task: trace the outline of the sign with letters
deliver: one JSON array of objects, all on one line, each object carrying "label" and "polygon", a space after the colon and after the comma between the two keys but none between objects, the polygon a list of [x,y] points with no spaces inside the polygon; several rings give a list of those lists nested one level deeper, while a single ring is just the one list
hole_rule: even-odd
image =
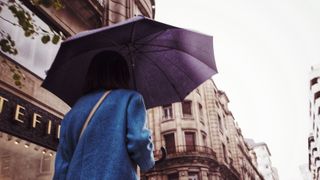
[{"label": "sign with letters", "polygon": [[49,149],[56,150],[59,140],[61,119],[52,114],[29,102],[1,88],[0,89],[0,131],[4,132],[22,139],[26,140],[44,147]]}]

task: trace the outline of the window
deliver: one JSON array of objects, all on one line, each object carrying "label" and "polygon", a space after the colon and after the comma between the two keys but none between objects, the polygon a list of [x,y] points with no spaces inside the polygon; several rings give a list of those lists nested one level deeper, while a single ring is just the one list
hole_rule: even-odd
[{"label": "window", "polygon": [[163,112],[163,119],[165,120],[170,119],[174,118],[173,117],[172,105],[170,104],[168,105],[162,106]]},{"label": "window", "polygon": [[223,151],[224,157],[225,162],[227,163],[228,159],[227,161],[227,155],[226,148],[224,144],[222,144]]},{"label": "window", "polygon": [[313,120],[313,131],[315,128],[315,122]]},{"label": "window", "polygon": [[40,172],[43,173],[50,173],[51,165],[51,156],[46,154],[45,153],[42,157],[41,162],[41,167]]},{"label": "window", "polygon": [[229,162],[231,162],[228,164],[233,165],[233,160],[230,156],[229,158]]},{"label": "window", "polygon": [[216,106],[219,108],[220,107],[218,101],[215,101]]},{"label": "window", "polygon": [[[17,27],[9,24],[5,21],[1,21],[0,24],[2,30],[9,33],[11,37],[15,42],[16,47],[19,51],[17,55],[6,54],[10,57],[15,61],[42,78],[45,78],[46,74],[45,75],[45,70],[49,69],[59,48],[59,45],[55,45],[49,42],[50,43],[45,44],[40,41],[42,35],[38,37],[36,35],[35,39],[31,38],[25,38],[24,31]],[[41,20],[37,15],[33,15],[34,23],[39,26],[45,31],[52,32],[46,23]],[[27,7],[25,7],[19,0],[14,2],[20,5],[28,12],[32,14]],[[15,18],[9,13],[3,13],[4,17],[10,19]],[[54,33],[59,34],[58,31]],[[59,44],[62,42],[60,41],[57,43]]]},{"label": "window", "polygon": [[198,173],[190,172],[188,174],[188,180],[199,180],[199,178]]},{"label": "window", "polygon": [[320,91],[319,91],[315,93],[314,98],[314,104],[317,98],[318,99],[320,96]]},{"label": "window", "polygon": [[192,102],[190,101],[183,101],[182,104],[182,108],[183,116],[191,116],[192,115],[192,111],[191,106],[192,108]]},{"label": "window", "polygon": [[196,89],[196,93],[200,96],[201,96],[200,91],[199,89]]},{"label": "window", "polygon": [[203,133],[202,135],[203,145],[204,147],[208,147],[207,146],[206,134]]},{"label": "window", "polygon": [[315,78],[313,78],[310,82],[310,90],[312,86],[317,83],[318,79],[317,77]]},{"label": "window", "polygon": [[5,177],[9,177],[10,175],[10,164],[11,160],[10,155],[5,155],[1,157],[1,175]]},{"label": "window", "polygon": [[186,150],[187,152],[194,151],[195,149],[195,133],[193,132],[185,132],[185,136]]},{"label": "window", "polygon": [[[45,148],[27,141],[8,134],[2,132],[3,137],[0,140],[1,143],[0,148],[0,179],[21,179],[25,180],[44,179],[52,179],[53,173],[53,168],[55,156],[54,152]],[[8,141],[7,142],[7,138],[12,140]]]},{"label": "window", "polygon": [[221,132],[222,132],[222,121],[220,115],[218,115],[218,125]]},{"label": "window", "polygon": [[199,113],[200,121],[203,121],[203,109],[201,104],[199,102],[198,106],[199,110]]},{"label": "window", "polygon": [[168,176],[168,180],[179,180],[179,174],[177,173],[172,173],[174,174],[169,174]]},{"label": "window", "polygon": [[174,133],[172,133],[164,135],[165,144],[167,151],[168,154],[176,152],[175,151],[175,140]]}]

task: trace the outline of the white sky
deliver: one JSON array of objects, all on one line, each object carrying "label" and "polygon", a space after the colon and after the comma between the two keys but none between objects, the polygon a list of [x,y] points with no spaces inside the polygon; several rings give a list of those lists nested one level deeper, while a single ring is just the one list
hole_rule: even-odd
[{"label": "white sky", "polygon": [[298,180],[302,179],[299,169],[299,165],[308,163],[308,154],[307,139],[309,132],[308,100],[309,96],[308,85],[309,80],[308,76],[312,65],[318,64],[320,60],[320,0],[231,0],[199,0],[195,1],[187,0],[156,0],[156,20],[177,26],[202,32],[213,36],[215,57],[219,73],[213,77],[219,89],[225,91],[230,100],[229,107],[242,130],[244,137],[253,139],[257,142],[266,142],[271,152],[273,165],[278,169],[281,180]]}]

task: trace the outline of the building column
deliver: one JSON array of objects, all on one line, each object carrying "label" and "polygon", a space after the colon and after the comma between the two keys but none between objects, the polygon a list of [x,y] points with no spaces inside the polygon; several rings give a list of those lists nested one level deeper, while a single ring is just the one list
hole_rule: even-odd
[{"label": "building column", "polygon": [[210,176],[210,180],[222,180],[223,178],[221,176],[220,168],[218,167],[212,172],[211,170]]},{"label": "building column", "polygon": [[184,140],[184,136],[183,132],[181,128],[182,119],[183,115],[180,113],[182,112],[181,108],[181,104],[179,103],[174,103],[174,113],[176,124],[176,136],[175,138],[176,142],[176,146],[186,145],[184,144],[186,143],[182,140]]},{"label": "building column", "polygon": [[206,168],[201,168],[200,177],[201,175],[201,180],[209,180],[208,174],[210,174],[208,172],[210,171]]}]

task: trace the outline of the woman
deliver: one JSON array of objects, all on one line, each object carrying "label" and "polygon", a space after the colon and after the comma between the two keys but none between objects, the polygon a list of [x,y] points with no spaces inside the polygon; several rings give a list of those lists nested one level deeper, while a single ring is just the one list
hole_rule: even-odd
[{"label": "woman", "polygon": [[[66,115],[62,121],[60,140],[56,156],[55,167],[54,180],[63,180],[67,179],[84,180],[126,180],[137,179],[136,168],[137,164],[142,171],[146,171],[154,166],[153,151],[153,146],[149,130],[146,127],[146,111],[142,96],[138,93],[128,89],[129,85],[129,71],[125,60],[120,54],[110,51],[104,51],[94,56],[87,74],[87,84],[85,87],[85,95],[83,95]],[[80,138],[79,138],[82,127],[91,110],[100,98],[108,89],[110,92],[95,112],[86,128]]]}]

